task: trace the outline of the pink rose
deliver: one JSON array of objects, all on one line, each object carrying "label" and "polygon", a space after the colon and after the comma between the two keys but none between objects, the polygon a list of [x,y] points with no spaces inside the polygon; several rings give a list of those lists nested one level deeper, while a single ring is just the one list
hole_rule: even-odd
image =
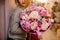
[{"label": "pink rose", "polygon": [[30,23],[29,22],[25,22],[23,26],[22,24],[23,31],[24,29],[27,33],[29,31],[30,27]]},{"label": "pink rose", "polygon": [[43,10],[40,12],[41,16],[46,16],[47,15],[47,11],[45,10]]}]

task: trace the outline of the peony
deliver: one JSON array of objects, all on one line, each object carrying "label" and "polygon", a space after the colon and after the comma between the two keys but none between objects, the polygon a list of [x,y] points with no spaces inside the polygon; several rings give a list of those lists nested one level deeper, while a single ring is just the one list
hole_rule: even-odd
[{"label": "peony", "polygon": [[37,11],[32,11],[29,16],[30,18],[34,18],[38,19],[42,17],[41,16],[40,17]]},{"label": "peony", "polygon": [[47,16],[47,11],[45,10],[43,10],[40,12],[41,16]]},{"label": "peony", "polygon": [[23,31],[24,29],[27,33],[30,29],[30,23],[29,22],[25,22],[23,26],[22,24]]}]

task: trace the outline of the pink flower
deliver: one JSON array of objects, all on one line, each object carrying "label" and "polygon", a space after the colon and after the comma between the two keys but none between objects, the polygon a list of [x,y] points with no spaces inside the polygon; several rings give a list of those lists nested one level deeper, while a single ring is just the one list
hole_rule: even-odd
[{"label": "pink flower", "polygon": [[20,18],[22,18],[25,14],[25,12],[21,12],[20,14]]},{"label": "pink flower", "polygon": [[51,13],[49,12],[47,12],[47,16],[50,17],[51,17]]},{"label": "pink flower", "polygon": [[35,11],[37,8],[37,6],[33,5],[32,6],[31,5],[29,9],[32,11]]},{"label": "pink flower", "polygon": [[47,15],[47,11],[45,10],[43,10],[40,12],[41,16],[46,16]]},{"label": "pink flower", "polygon": [[30,23],[29,22],[25,22],[23,26],[22,24],[23,31],[24,29],[27,33],[29,31],[30,27]]},{"label": "pink flower", "polygon": [[27,28],[31,27],[30,26],[30,23],[29,22],[25,22],[26,29]]}]

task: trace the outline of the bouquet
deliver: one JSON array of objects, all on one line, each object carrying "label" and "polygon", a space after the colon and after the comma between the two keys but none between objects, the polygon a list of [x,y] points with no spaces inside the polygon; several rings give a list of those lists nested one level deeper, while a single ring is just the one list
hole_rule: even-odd
[{"label": "bouquet", "polygon": [[51,14],[46,8],[39,6],[38,6],[33,5],[29,7],[27,11],[20,12],[20,24],[23,30],[27,32],[29,32],[30,30],[37,31],[35,32],[39,35],[40,33],[41,35],[40,30],[46,30],[52,26],[52,23],[55,21],[51,18]]}]

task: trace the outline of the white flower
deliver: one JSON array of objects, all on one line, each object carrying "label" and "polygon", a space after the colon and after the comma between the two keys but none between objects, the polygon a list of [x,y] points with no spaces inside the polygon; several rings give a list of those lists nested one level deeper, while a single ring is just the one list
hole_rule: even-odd
[{"label": "white flower", "polygon": [[28,20],[29,18],[29,17],[26,13],[25,15],[25,20]]},{"label": "white flower", "polygon": [[35,11],[32,11],[30,15],[29,16],[30,18],[34,18],[38,19],[42,17],[37,13],[39,12]]},{"label": "white flower", "polygon": [[26,19],[25,16],[22,16],[22,19]]},{"label": "white flower", "polygon": [[45,17],[44,19],[43,17],[42,22],[41,28],[44,30],[46,30],[50,24],[46,21],[45,22]]},{"label": "white flower", "polygon": [[22,19],[26,19],[25,20],[29,19],[29,17],[26,13],[23,17],[22,15]]},{"label": "white flower", "polygon": [[19,23],[21,23],[22,26],[25,22],[25,20],[23,20]]},{"label": "white flower", "polygon": [[37,22],[32,22],[31,25],[31,29],[34,30],[37,26]]}]

